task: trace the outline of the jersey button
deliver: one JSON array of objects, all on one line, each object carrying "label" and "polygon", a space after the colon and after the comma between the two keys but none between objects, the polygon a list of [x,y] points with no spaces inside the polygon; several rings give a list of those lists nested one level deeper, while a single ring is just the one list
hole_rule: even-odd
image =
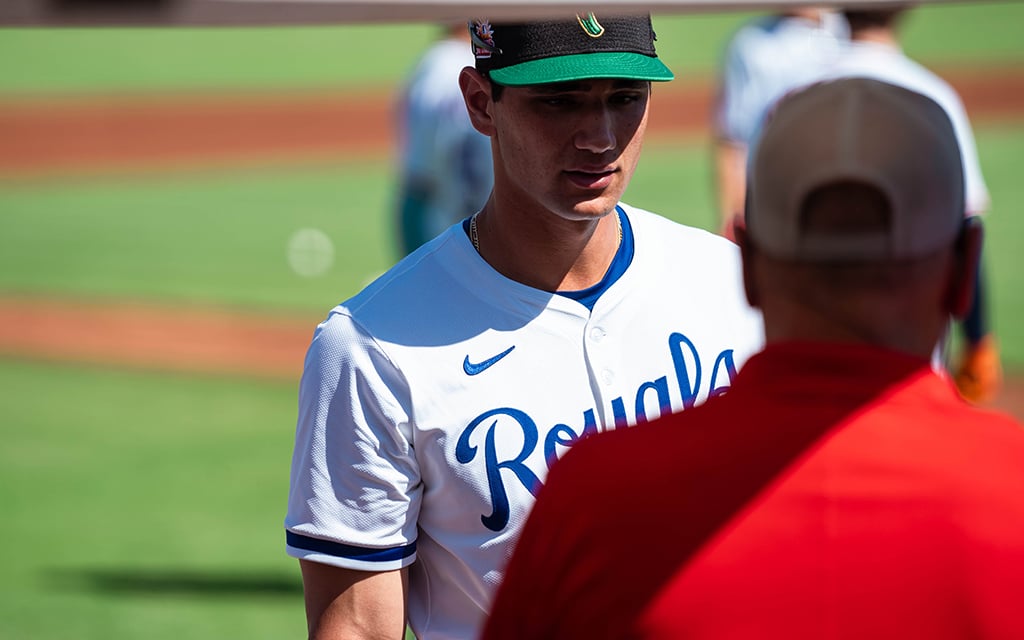
[{"label": "jersey button", "polygon": [[607,386],[613,384],[615,376],[613,372],[606,369],[601,373],[603,383]]},{"label": "jersey button", "polygon": [[598,327],[593,327],[590,332],[590,336],[592,340],[596,342],[600,342],[606,334],[602,328]]}]

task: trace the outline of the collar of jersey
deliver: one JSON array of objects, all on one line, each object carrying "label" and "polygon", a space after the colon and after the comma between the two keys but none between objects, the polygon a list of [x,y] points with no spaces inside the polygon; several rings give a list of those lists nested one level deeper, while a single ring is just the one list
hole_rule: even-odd
[{"label": "collar of jersey", "polygon": [[[573,300],[583,305],[591,311],[601,295],[620,279],[631,263],[634,255],[634,238],[632,228],[628,218],[621,206],[617,205],[616,210],[622,229],[622,240],[613,259],[601,281],[594,285],[583,290],[571,291],[560,291],[554,292],[559,296]],[[463,230],[468,238],[470,234],[470,218],[465,218],[462,223]]]},{"label": "collar of jersey", "polygon": [[634,254],[634,242],[632,230],[627,216],[621,207],[617,205],[616,210],[622,229],[622,240],[612,261],[602,280],[596,284],[583,290],[573,291],[558,291],[557,294],[574,300],[585,306],[592,311],[598,299],[608,289],[624,274],[631,262]]}]

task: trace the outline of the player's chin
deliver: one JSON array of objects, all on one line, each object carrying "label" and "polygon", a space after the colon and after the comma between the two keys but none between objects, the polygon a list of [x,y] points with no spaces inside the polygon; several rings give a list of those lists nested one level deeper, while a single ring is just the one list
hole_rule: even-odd
[{"label": "player's chin", "polygon": [[603,184],[599,187],[589,188],[584,188],[574,184],[568,184],[563,192],[565,199],[572,204],[573,208],[581,212],[585,210],[594,211],[609,207],[613,208],[624,192],[624,188],[620,180],[616,179]]},{"label": "player's chin", "polygon": [[590,193],[574,199],[572,209],[575,215],[582,218],[597,217],[601,217],[613,211],[620,200],[623,193],[621,189],[610,189],[597,193]]}]

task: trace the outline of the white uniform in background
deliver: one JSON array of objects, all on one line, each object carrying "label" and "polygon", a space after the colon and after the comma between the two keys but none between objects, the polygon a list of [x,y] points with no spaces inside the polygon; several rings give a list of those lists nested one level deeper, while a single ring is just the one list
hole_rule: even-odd
[{"label": "white uniform in background", "polygon": [[760,317],[744,300],[738,249],[732,243],[704,231],[679,225],[648,212],[620,205],[623,239],[609,272],[618,276],[596,286],[591,308],[569,296],[541,291],[503,277],[479,256],[462,225],[455,225],[410,255],[353,298],[335,308],[317,330],[305,362],[287,519],[288,553],[293,557],[349,568],[383,571],[410,566],[409,622],[419,639],[476,637],[513,544],[551,464],[582,435],[650,420],[691,406],[726,388],[742,363],[764,343]]},{"label": "white uniform in background", "polygon": [[716,135],[720,138],[748,146],[766,110],[787,92],[819,76],[826,67],[835,61],[840,44],[848,38],[848,28],[842,16],[834,12],[825,12],[820,23],[801,17],[774,15],[755,20],[740,28],[730,41],[725,53],[714,125]]},{"label": "white uniform in background", "polygon": [[961,99],[954,89],[943,79],[917,62],[906,56],[899,47],[885,44],[859,41],[847,43],[836,63],[825,72],[826,78],[854,76],[871,78],[901,86],[929,97],[943,107],[952,122],[961,150],[965,176],[965,193],[968,215],[980,215],[989,209],[990,203],[989,193],[982,174],[973,132]]},{"label": "white uniform in background", "polygon": [[401,179],[398,207],[402,250],[406,254],[436,236],[451,224],[479,210],[486,200],[493,185],[493,170],[490,139],[472,127],[458,82],[459,74],[464,67],[474,65],[474,57],[468,40],[449,38],[435,43],[421,58],[408,80],[399,103],[399,144]]}]

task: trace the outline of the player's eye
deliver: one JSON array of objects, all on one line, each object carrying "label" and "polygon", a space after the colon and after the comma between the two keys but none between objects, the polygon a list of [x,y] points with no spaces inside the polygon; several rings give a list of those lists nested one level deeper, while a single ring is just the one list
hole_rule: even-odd
[{"label": "player's eye", "polygon": [[614,94],[610,99],[611,104],[628,105],[636,103],[642,100],[645,94],[638,92],[623,92]]},{"label": "player's eye", "polygon": [[542,104],[553,107],[564,107],[573,105],[576,102],[569,96],[551,95],[549,96],[545,96],[539,99]]}]

